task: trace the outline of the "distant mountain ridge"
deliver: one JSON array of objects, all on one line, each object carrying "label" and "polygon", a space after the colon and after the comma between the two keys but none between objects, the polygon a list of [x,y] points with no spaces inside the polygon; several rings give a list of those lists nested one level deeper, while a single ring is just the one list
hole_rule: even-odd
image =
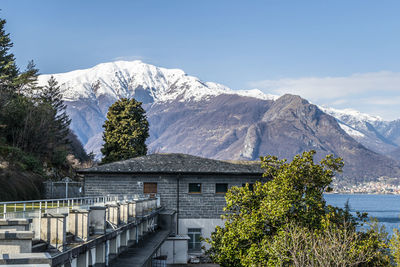
[{"label": "distant mountain ridge", "polygon": [[[397,156],[396,152],[400,145],[400,121],[387,122],[379,118],[349,110],[342,111],[315,106],[298,96],[286,95],[280,97],[265,94],[258,90],[232,90],[223,85],[210,82],[204,82],[197,78],[186,74],[182,70],[161,68],[138,61],[120,61],[100,64],[92,68],[54,75],[60,84],[68,107],[67,111],[72,119],[71,127],[85,146],[86,151],[99,152],[102,141],[102,126],[109,106],[121,97],[135,98],[144,103],[150,124],[150,136],[148,143],[150,151],[161,152],[178,152],[219,159],[256,159],[261,155],[271,154],[289,158],[305,150],[315,149],[319,158],[328,153],[343,157],[346,163],[345,176],[355,176],[359,179],[369,179],[383,176],[400,177],[399,163],[383,155]],[[51,75],[40,75],[39,81],[43,85]]]},{"label": "distant mountain ridge", "polygon": [[326,113],[336,118],[340,126],[351,136],[356,140],[368,148],[379,153],[390,156],[393,151],[400,148],[400,120],[386,121],[379,117],[361,113],[352,109],[338,110],[337,109],[320,107]]}]

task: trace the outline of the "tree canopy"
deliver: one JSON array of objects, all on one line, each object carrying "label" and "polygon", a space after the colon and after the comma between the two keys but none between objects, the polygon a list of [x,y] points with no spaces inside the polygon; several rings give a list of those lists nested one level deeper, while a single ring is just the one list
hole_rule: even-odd
[{"label": "tree canopy", "polygon": [[104,156],[101,163],[107,163],[131,158],[147,154],[147,147],[145,142],[149,135],[149,125],[146,117],[145,110],[141,107],[142,103],[133,99],[122,98],[114,103],[109,109],[107,115],[107,119],[103,126],[105,130],[103,134],[104,145],[101,151]]},{"label": "tree canopy", "polygon": [[[70,120],[66,113],[66,107],[62,99],[61,91],[54,78],[50,79],[47,86],[39,86],[37,81],[39,72],[33,61],[30,61],[24,71],[20,71],[15,64],[15,57],[10,51],[13,45],[9,35],[4,29],[6,21],[0,18],[0,161],[5,161],[9,167],[0,169],[0,199],[7,200],[39,198],[41,183],[47,171],[52,174],[52,179],[65,175],[66,169],[70,170],[66,158],[67,154],[78,150],[83,157],[85,153],[81,145],[69,130]],[[67,140],[74,139],[73,145]]]},{"label": "tree canopy", "polygon": [[244,187],[232,187],[226,195],[226,206],[222,217],[225,221],[225,227],[217,227],[215,232],[206,241],[212,246],[207,252],[215,262],[223,266],[358,266],[358,264],[368,264],[368,266],[384,266],[389,263],[383,234],[376,230],[372,230],[365,232],[356,232],[357,221],[348,211],[327,205],[322,194],[327,190],[336,172],[340,172],[343,166],[342,160],[329,155],[316,164],[314,160],[315,150],[297,155],[290,163],[272,156],[262,157],[262,166],[265,170],[264,176],[270,178],[266,183],[257,182],[254,186],[252,191],[248,184]]}]

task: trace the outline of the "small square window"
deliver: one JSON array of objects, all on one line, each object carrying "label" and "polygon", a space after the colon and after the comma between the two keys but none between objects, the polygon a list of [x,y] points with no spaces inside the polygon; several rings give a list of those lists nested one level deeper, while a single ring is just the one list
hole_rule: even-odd
[{"label": "small square window", "polygon": [[216,185],[215,192],[218,193],[226,193],[228,190],[228,184],[226,183],[217,183]]},{"label": "small square window", "polygon": [[201,183],[189,183],[189,193],[201,193]]}]

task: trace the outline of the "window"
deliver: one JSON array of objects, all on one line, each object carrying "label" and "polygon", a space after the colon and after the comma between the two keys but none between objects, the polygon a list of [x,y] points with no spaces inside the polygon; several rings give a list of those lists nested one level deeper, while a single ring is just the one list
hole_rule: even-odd
[{"label": "window", "polygon": [[200,239],[201,233],[201,228],[189,228],[188,231],[188,235],[190,239],[189,241],[188,239],[188,250],[191,251],[201,251],[201,243]]},{"label": "window", "polygon": [[[249,187],[249,190],[254,191],[253,189],[253,185],[255,185],[251,183],[247,183]],[[246,185],[247,184],[242,184],[242,187],[245,187]]]},{"label": "window", "polygon": [[201,183],[189,183],[189,193],[201,193]]},{"label": "window", "polygon": [[143,185],[143,193],[146,194],[153,194],[151,195],[157,194],[157,183],[146,183],[146,181]]},{"label": "window", "polygon": [[228,190],[228,184],[226,183],[217,183],[216,185],[215,192],[218,193],[223,193],[223,194],[227,192]]}]

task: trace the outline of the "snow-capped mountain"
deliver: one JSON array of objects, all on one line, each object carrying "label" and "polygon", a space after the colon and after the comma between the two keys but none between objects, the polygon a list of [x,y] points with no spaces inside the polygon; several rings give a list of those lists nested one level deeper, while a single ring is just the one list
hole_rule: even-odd
[{"label": "snow-capped mountain", "polygon": [[186,74],[183,70],[162,68],[137,60],[133,61],[119,61],[99,64],[89,69],[77,70],[65,73],[44,75],[40,75],[38,81],[40,85],[45,85],[52,75],[58,81],[65,101],[68,107],[67,111],[72,119],[71,127],[75,132],[87,151],[91,151],[100,156],[102,125],[105,119],[108,107],[120,98],[134,98],[146,104],[172,101],[189,102],[206,100],[222,94],[228,94],[252,97],[265,100],[274,100],[279,96],[266,94],[257,89],[249,90],[232,90],[224,85],[212,82],[204,82],[197,78]]},{"label": "snow-capped mountain", "polygon": [[381,117],[369,115],[352,109],[345,109],[341,110],[332,108],[322,107],[318,107],[326,113],[336,118],[339,124],[343,130],[363,145],[372,150],[383,154],[387,154],[399,147],[400,143],[397,143],[394,137],[389,135],[389,130],[393,131],[392,122],[383,120]]},{"label": "snow-capped mountain", "polygon": [[[174,100],[178,99],[181,101],[199,101],[214,96],[222,94],[235,94],[263,99],[276,99],[278,96],[264,94],[259,90],[242,90],[234,91],[221,84],[210,82],[203,82],[196,77],[190,76],[180,69],[169,69],[157,67],[137,60],[135,61],[119,61],[108,63],[103,63],[89,69],[79,70],[58,74],[52,74],[60,84],[65,101],[75,101],[83,99],[89,99],[93,100],[105,96],[110,98],[117,99],[124,97],[139,97],[143,103]],[[41,75],[39,78],[39,84],[45,84],[51,75]]]},{"label": "snow-capped mountain", "polygon": [[[109,106],[121,97],[134,98],[144,103],[150,125],[150,136],[148,143],[149,151],[170,152],[178,152],[220,159],[257,159],[260,155],[272,154],[288,158],[305,150],[315,149],[320,157],[328,153],[342,156],[346,162],[346,173],[357,173],[357,177],[377,177],[381,175],[400,176],[400,170],[395,162],[372,151],[383,153],[397,149],[400,144],[400,123],[390,122],[351,110],[337,110],[315,106],[297,96],[286,95],[280,96],[265,94],[259,90],[233,90],[221,84],[210,82],[204,82],[178,69],[167,69],[137,61],[118,61],[98,65],[92,68],[53,75],[59,83],[67,106],[67,112],[72,120],[71,127],[84,145],[87,151],[99,154],[102,143],[102,128]],[[38,80],[42,86],[52,75],[41,75]]]}]

